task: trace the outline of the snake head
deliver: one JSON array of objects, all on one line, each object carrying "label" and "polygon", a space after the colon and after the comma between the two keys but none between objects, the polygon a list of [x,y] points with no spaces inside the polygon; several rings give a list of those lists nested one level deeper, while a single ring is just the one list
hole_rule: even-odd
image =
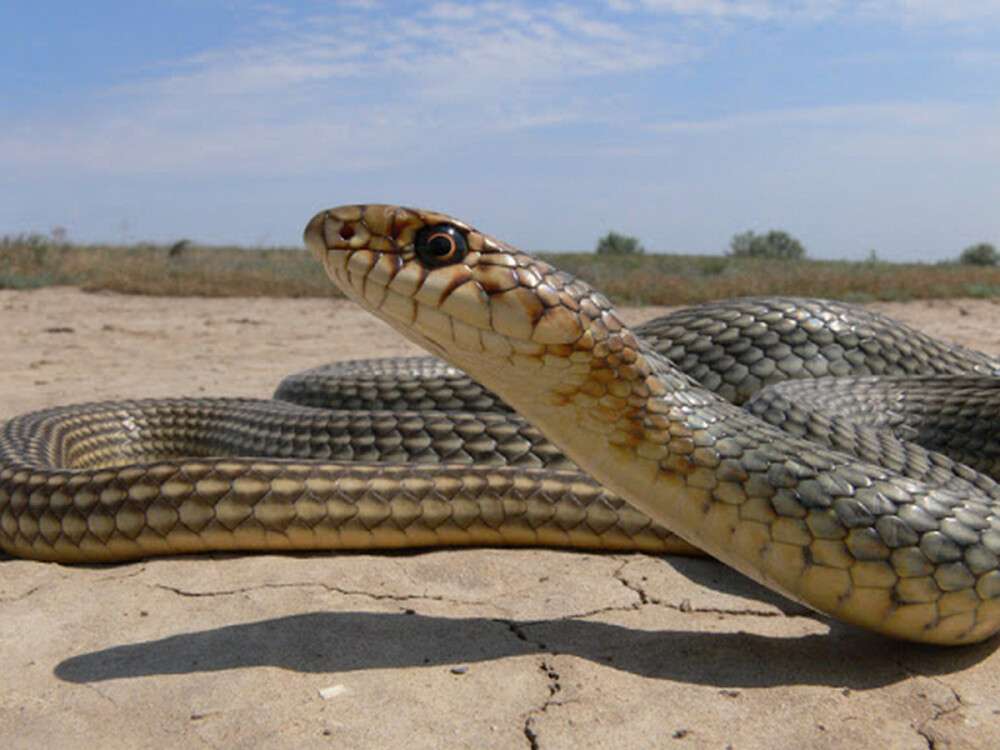
[{"label": "snake head", "polygon": [[609,335],[626,332],[606,299],[581,281],[458,220],[440,213],[386,205],[349,205],[320,212],[307,225],[304,235],[306,244],[323,263],[329,276],[347,295],[432,352],[480,376],[486,371],[501,378],[502,371],[540,365],[589,361],[595,347],[607,349]]}]

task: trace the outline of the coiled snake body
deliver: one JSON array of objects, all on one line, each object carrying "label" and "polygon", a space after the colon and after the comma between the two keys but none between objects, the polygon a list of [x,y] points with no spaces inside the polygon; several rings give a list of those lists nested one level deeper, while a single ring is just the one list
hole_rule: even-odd
[{"label": "coiled snake body", "polygon": [[982,641],[1000,629],[1000,449],[996,440],[998,363],[979,353],[948,346],[871,313],[837,303],[792,299],[740,300],[680,312],[630,331],[607,301],[581,282],[446,215],[389,206],[348,206],[319,213],[306,228],[306,242],[346,294],[461,371],[432,359],[350,363],[316,370],[281,384],[275,401],[196,399],[120,402],[60,407],[12,419],[0,427],[0,545],[10,554],[53,561],[110,560],[215,549],[336,549],[468,544],[528,544],[692,552],[691,543],[765,584],[816,609],[895,637],[941,643]]}]

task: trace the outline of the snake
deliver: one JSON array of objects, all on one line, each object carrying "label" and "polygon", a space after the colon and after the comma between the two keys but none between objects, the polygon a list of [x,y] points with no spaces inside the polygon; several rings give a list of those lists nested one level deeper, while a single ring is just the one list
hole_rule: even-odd
[{"label": "snake", "polygon": [[335,363],[285,379],[272,399],[179,398],[105,402],[53,407],[9,419],[0,426],[0,548],[16,557],[61,562],[107,562],[204,551],[379,549],[477,545],[545,546],[710,555],[780,594],[836,619],[903,640],[953,645],[981,642],[1000,630],[1000,444],[996,433],[1000,363],[984,354],[947,344],[863,308],[830,300],[751,298],[708,303],[629,328],[604,296],[578,279],[445,213],[367,203],[323,210],[307,223],[303,240],[341,292],[429,351],[432,357]]}]

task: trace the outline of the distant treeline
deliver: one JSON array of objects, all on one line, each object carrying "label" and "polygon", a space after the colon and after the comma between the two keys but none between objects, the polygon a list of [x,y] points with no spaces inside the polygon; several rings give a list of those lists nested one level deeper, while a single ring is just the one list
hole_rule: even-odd
[{"label": "distant treeline", "polygon": [[[1000,296],[1000,267],[951,263],[927,264],[896,264],[873,259],[861,262],[802,260],[792,261],[753,257],[661,254],[602,254],[582,253],[538,253],[542,258],[582,278],[620,303],[670,305],[695,303],[711,299],[758,295],[788,295],[813,296],[857,301]],[[327,297],[338,295],[309,253],[299,248],[249,249],[234,247],[203,247],[184,242],[169,246],[96,246],[61,243],[39,236],[0,238],[0,288],[26,289],[55,285],[74,285],[86,290],[173,296],[222,296]]]}]

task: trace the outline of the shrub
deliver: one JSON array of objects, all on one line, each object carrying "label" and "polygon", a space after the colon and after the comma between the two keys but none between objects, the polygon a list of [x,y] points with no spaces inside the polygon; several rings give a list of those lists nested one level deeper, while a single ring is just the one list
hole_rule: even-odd
[{"label": "shrub", "polygon": [[182,239],[175,242],[169,247],[168,254],[168,258],[180,258],[184,253],[192,244],[191,240],[187,239]]},{"label": "shrub", "polygon": [[643,254],[645,251],[638,238],[621,234],[611,230],[607,235],[599,239],[595,251],[597,254],[620,255],[628,255]]},{"label": "shrub", "polygon": [[993,266],[1000,264],[1000,255],[992,244],[983,242],[970,246],[963,250],[959,257],[959,262],[966,265]]},{"label": "shrub", "polygon": [[803,259],[806,255],[805,249],[799,241],[786,232],[779,230],[772,230],[763,235],[758,235],[749,230],[733,236],[730,245],[730,255],[734,257],[752,257],[796,260]]}]

